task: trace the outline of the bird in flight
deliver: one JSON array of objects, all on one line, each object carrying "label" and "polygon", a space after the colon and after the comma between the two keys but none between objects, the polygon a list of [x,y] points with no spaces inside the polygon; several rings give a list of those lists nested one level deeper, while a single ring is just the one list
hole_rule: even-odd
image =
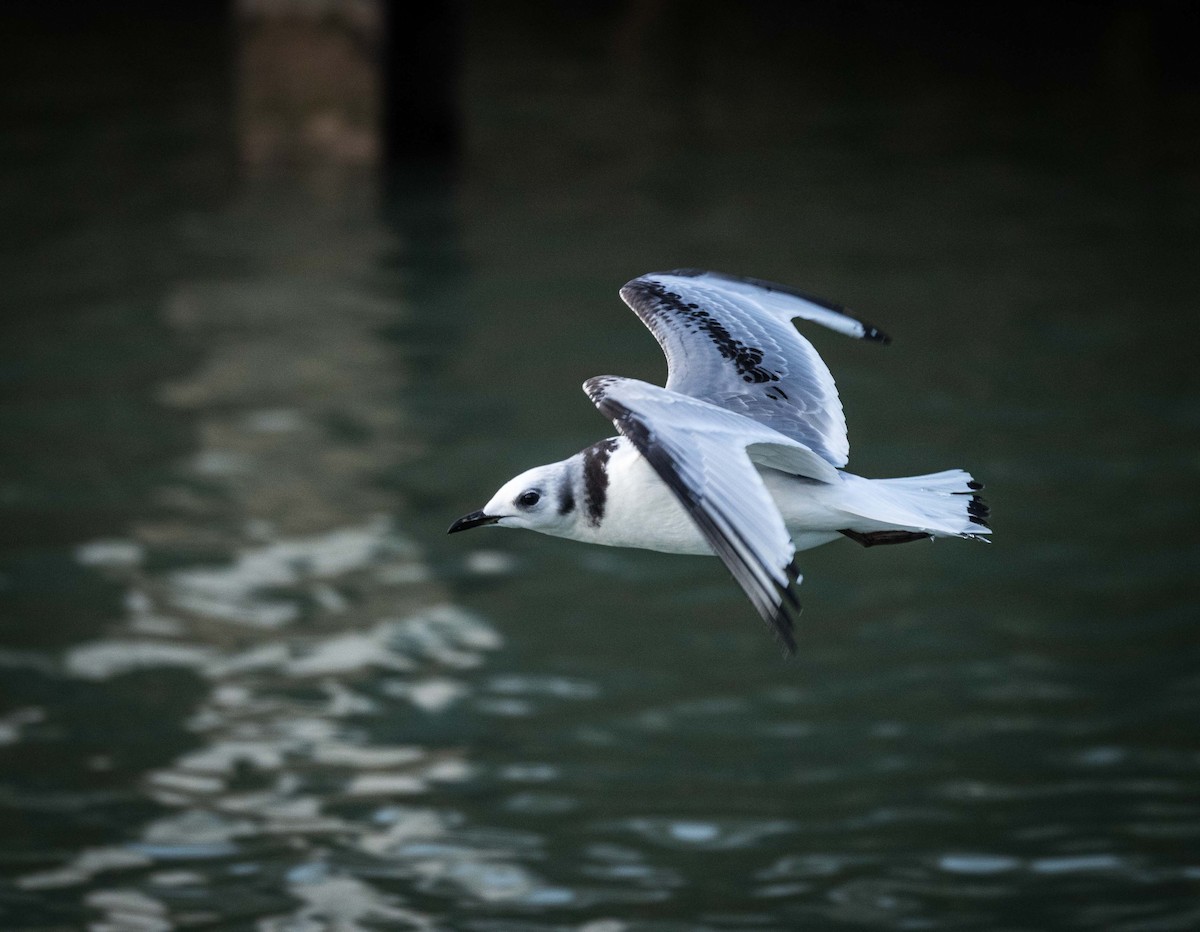
[{"label": "bird in flight", "polygon": [[797,317],[858,339],[887,343],[891,338],[838,305],[769,281],[687,269],[641,276],[622,287],[620,295],[659,341],[669,368],[665,387],[615,375],[587,379],[583,390],[620,433],[559,462],[535,467],[506,482],[484,507],[455,521],[449,533],[487,525],[524,528],[555,536],[597,544],[719,556],[789,655],[795,652],[794,621],[798,615],[796,553],[845,537],[867,547],[939,537],[982,539],[989,533],[988,508],[976,493],[983,487],[961,468],[905,478],[869,479],[846,472],[849,447],[842,405],[827,365],[792,323]]}]

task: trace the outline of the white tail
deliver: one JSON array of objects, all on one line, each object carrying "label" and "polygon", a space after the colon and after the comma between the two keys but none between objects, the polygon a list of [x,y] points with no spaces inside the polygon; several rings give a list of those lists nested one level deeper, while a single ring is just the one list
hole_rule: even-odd
[{"label": "white tail", "polygon": [[842,503],[842,508],[867,520],[854,525],[853,530],[865,533],[886,530],[900,530],[923,533],[933,536],[953,536],[982,539],[992,531],[987,522],[989,508],[976,493],[984,487],[963,469],[952,469],[932,474],[898,478],[869,480],[844,474],[844,479],[854,481],[855,487],[849,503]]}]

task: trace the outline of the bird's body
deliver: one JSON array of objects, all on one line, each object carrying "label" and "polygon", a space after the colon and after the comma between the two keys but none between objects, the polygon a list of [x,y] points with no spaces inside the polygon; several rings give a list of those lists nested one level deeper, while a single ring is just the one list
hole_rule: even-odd
[{"label": "bird's body", "polygon": [[[539,496],[550,494],[555,515],[540,522],[535,529],[547,535],[600,545],[634,548],[689,555],[714,555],[714,550],[686,509],[632,443],[624,437],[613,437],[588,447],[571,458],[521,474],[497,494],[495,511],[512,494],[537,489]],[[983,529],[969,519],[964,502],[950,499],[943,515],[916,512],[907,490],[915,480],[917,490],[940,484],[951,494],[967,493],[970,476],[958,469],[934,476],[875,480],[840,471],[835,482],[821,482],[765,466],[755,467],[782,520],[796,551],[807,550],[842,538],[846,529],[862,535],[900,531],[942,536],[974,535]]]},{"label": "bird's body", "polygon": [[831,375],[813,348],[792,326],[794,316],[816,321],[851,336],[887,342],[882,332],[850,316],[844,309],[770,283],[691,270],[642,276],[622,288],[622,296],[652,330],[667,355],[670,373],[666,388],[608,375],[587,380],[584,390],[622,432],[562,461],[528,470],[506,483],[483,509],[457,521],[451,532],[490,523],[529,528],[549,535],[597,544],[720,557],[790,652],[795,649],[791,623],[799,608],[790,584],[799,579],[793,554],[846,536],[867,547],[941,536],[977,538],[989,533],[986,508],[975,493],[981,486],[963,469],[897,479],[867,479],[844,471],[848,450],[843,413]]}]

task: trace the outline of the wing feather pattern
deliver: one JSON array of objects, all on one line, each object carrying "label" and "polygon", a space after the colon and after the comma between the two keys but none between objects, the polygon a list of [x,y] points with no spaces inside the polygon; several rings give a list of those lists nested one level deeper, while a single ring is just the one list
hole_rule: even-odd
[{"label": "wing feather pattern", "polygon": [[849,448],[844,416],[833,377],[815,349],[791,323],[796,318],[808,320],[856,338],[886,343],[891,340],[875,327],[856,318],[839,305],[769,282],[696,269],[644,275],[624,285],[620,294],[659,341],[669,364],[666,388],[752,418],[805,445],[835,468],[847,465]]},{"label": "wing feather pattern", "polygon": [[790,655],[796,648],[793,627],[801,607],[789,585],[799,578],[794,565],[794,547],[778,510],[746,450],[750,446],[777,449],[795,470],[826,481],[837,478],[836,470],[804,446],[769,427],[701,400],[633,379],[603,376],[587,380],[583,389],[600,410],[631,441],[679,501]]}]

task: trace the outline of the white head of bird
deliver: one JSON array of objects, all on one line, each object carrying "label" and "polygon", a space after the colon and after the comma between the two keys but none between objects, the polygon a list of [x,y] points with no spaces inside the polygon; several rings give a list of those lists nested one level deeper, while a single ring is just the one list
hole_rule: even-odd
[{"label": "white head of bird", "polygon": [[457,520],[449,529],[450,533],[488,525],[529,529],[553,536],[570,537],[577,519],[570,472],[570,460],[533,467],[506,482],[482,508]]}]

